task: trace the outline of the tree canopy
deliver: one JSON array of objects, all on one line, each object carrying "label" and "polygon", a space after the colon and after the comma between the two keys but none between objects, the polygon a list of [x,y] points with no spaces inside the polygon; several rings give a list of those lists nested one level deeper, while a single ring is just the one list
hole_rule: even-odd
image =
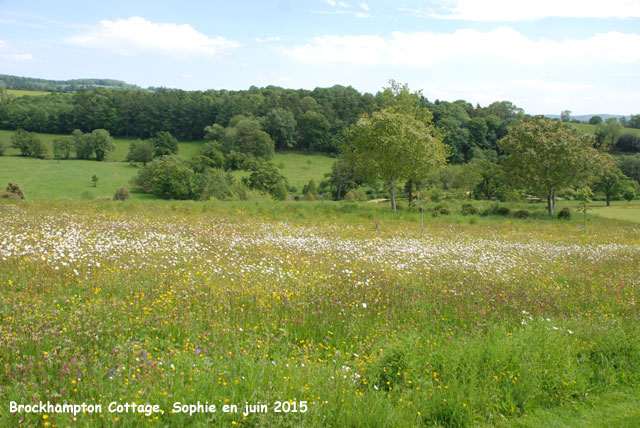
[{"label": "tree canopy", "polygon": [[588,181],[593,175],[602,161],[597,150],[593,148],[594,142],[592,136],[579,134],[576,130],[561,122],[540,118],[524,121],[512,128],[509,134],[498,142],[500,148],[506,155],[504,166],[505,170],[512,177],[535,192],[546,196],[549,215],[553,213],[557,191],[561,188],[576,185],[581,185]]},{"label": "tree canopy", "polygon": [[398,180],[408,179],[419,173],[437,169],[446,163],[447,151],[440,138],[434,135],[431,127],[407,114],[395,112],[389,109],[385,109],[369,115],[363,115],[349,130],[349,141],[343,147],[343,153],[345,158],[354,169],[358,175],[380,179],[388,183],[390,192],[392,210],[396,211],[395,187]]}]

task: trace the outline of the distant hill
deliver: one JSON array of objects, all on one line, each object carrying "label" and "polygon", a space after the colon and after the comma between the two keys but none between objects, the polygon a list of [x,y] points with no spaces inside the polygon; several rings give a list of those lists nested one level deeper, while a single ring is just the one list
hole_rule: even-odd
[{"label": "distant hill", "polygon": [[[630,116],[617,115],[607,114],[589,114],[587,115],[581,115],[573,116],[575,115],[569,116],[573,119],[580,120],[578,121],[588,122],[591,117],[596,116],[600,116],[605,122],[609,118],[615,118],[619,120],[621,117],[625,117],[630,120]],[[545,117],[553,119],[560,119],[560,115],[544,115]]]},{"label": "distant hill", "polygon": [[140,89],[138,85],[129,84],[123,81],[108,79],[88,79],[56,80],[50,80],[35,78],[7,75],[0,74],[0,88],[20,90],[59,92],[71,92],[80,89],[90,89],[100,87],[112,89]]}]

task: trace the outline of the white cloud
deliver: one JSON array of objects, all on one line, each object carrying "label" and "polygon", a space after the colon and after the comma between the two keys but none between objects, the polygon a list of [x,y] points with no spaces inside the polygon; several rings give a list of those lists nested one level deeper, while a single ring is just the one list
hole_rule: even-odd
[{"label": "white cloud", "polygon": [[134,55],[138,53],[150,53],[179,58],[190,56],[217,56],[239,46],[237,42],[220,37],[211,38],[197,31],[189,25],[179,25],[171,23],[154,23],[140,17],[132,17],[115,21],[103,20],[98,28],[87,33],[70,38],[68,42],[85,47],[103,49],[124,55]]},{"label": "white cloud", "polygon": [[540,66],[550,64],[603,61],[618,63],[635,63],[640,61],[640,35],[615,32],[597,34],[585,39],[556,41],[545,39],[531,40],[512,28],[504,27],[485,32],[468,29],[463,29],[450,33],[433,33],[429,32],[409,33],[395,32],[388,38],[367,35],[357,36],[341,36],[329,35],[315,38],[306,45],[283,48],[282,52],[300,62],[306,64],[345,64],[371,66],[392,65],[425,68],[450,60],[473,61],[477,59],[499,59],[513,63]]},{"label": "white cloud", "polygon": [[256,38],[254,39],[255,41],[260,43],[273,42],[281,41],[282,40],[280,37],[276,36],[269,36],[271,37],[261,38]]},{"label": "white cloud", "polygon": [[336,2],[333,0],[327,0],[327,2],[330,6],[334,6],[334,7],[336,6]]},{"label": "white cloud", "polygon": [[0,59],[7,61],[31,61],[34,59],[32,55],[27,53],[28,54],[0,54]]},{"label": "white cloud", "polygon": [[514,86],[546,91],[571,91],[596,88],[591,84],[556,81],[547,81],[535,79],[519,79],[511,82]]},{"label": "white cloud", "polygon": [[370,8],[367,3],[363,2],[360,2],[359,4],[360,8],[361,8],[366,11],[370,11]]},{"label": "white cloud", "polygon": [[568,18],[614,18],[619,19],[640,17],[640,2],[636,0],[609,0],[605,2],[598,0],[485,0],[481,1],[473,0],[453,0],[453,6],[444,7],[442,12],[438,13],[431,9],[413,10],[414,14],[436,18],[476,21],[510,21],[533,20],[551,17]]},{"label": "white cloud", "polygon": [[[9,61],[13,62],[16,61],[18,62],[23,61],[31,61],[34,59],[32,54],[26,53],[0,53],[0,60]],[[4,51],[9,45],[4,41],[0,39],[0,51]]]},{"label": "white cloud", "polygon": [[367,13],[360,12],[356,12],[354,16],[358,18],[367,18],[371,17],[371,15]]}]

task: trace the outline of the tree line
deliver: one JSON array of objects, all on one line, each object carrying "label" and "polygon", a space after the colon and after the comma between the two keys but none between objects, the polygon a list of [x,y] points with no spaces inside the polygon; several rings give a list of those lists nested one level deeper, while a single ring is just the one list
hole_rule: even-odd
[{"label": "tree line", "polygon": [[[359,117],[387,107],[390,99],[388,87],[375,94],[361,93],[353,88],[337,85],[329,88],[303,89],[296,90],[270,86],[263,88],[252,87],[244,91],[211,90],[202,92],[162,89],[155,91],[99,88],[68,93],[54,93],[38,97],[12,97],[6,93],[0,97],[0,128],[69,135],[75,128],[87,133],[95,129],[106,129],[112,136],[150,138],[160,131],[168,132],[180,140],[198,140],[206,137],[205,127],[216,125],[227,128],[235,117],[241,116],[256,120],[273,141],[275,150],[292,149],[337,154],[346,140],[345,130],[355,123]],[[432,111],[434,125],[447,133],[444,141],[451,149],[451,163],[462,163],[473,158],[473,149],[497,149],[496,141],[508,132],[508,128],[524,116],[523,110],[507,101],[496,102],[486,107],[476,106],[464,101],[431,101],[420,95],[418,105]]]}]

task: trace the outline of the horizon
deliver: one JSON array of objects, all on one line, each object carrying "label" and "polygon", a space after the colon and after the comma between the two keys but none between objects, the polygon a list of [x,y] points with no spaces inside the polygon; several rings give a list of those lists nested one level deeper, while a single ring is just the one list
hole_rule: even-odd
[{"label": "horizon", "polygon": [[240,90],[271,85],[289,89],[313,89],[317,87],[350,86],[362,93],[375,93],[388,85],[389,79],[408,84],[412,91],[421,91],[428,100],[464,101],[485,106],[495,101],[509,100],[529,114],[558,114],[563,110],[571,110],[573,115],[606,114],[626,116],[640,112],[640,88],[635,78],[640,72],[640,33],[640,1],[613,0],[605,4],[593,1],[542,2],[493,0],[479,4],[466,0],[420,2],[416,0],[349,2],[331,0],[259,2],[246,1],[235,4],[212,4],[200,1],[184,1],[180,6],[118,1],[81,8],[81,1],[68,1],[62,5],[39,1],[5,0],[0,7],[0,55],[1,73],[53,80],[69,80],[78,75],[103,76],[147,88],[158,87],[187,90]]}]

